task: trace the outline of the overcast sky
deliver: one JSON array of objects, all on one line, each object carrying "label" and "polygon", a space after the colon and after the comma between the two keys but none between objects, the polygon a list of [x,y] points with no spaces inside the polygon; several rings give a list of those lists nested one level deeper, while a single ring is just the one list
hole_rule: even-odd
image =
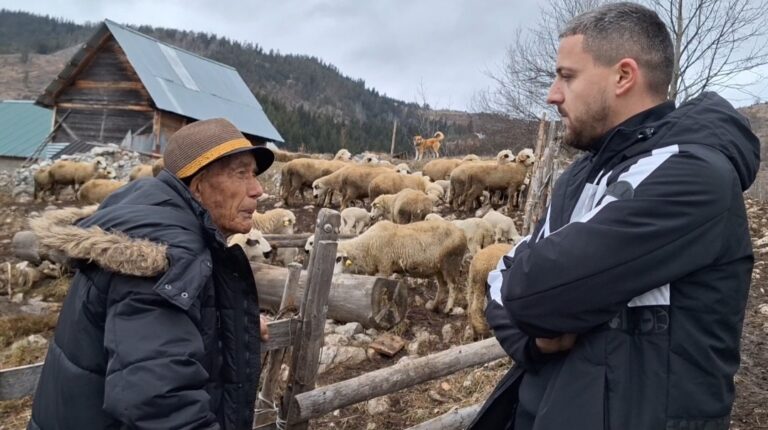
[{"label": "overcast sky", "polygon": [[[434,108],[469,110],[474,93],[494,85],[485,72],[498,69],[503,62],[505,51],[518,27],[531,27],[537,20],[541,0],[249,0],[242,1],[208,0],[31,0],[0,0],[0,7],[60,17],[79,23],[102,21],[105,17],[123,24],[148,25],[212,33],[235,40],[254,42],[267,50],[274,49],[284,53],[312,55],[334,65],[345,75],[365,80],[366,85],[396,99],[422,103],[422,97]],[[752,104],[755,98],[735,93],[723,94],[737,105]],[[768,83],[762,82],[749,89],[768,100]]]}]

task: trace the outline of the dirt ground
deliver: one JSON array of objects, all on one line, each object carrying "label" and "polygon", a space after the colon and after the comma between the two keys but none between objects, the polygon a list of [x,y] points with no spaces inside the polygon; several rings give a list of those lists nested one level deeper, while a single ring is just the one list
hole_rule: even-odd
[{"label": "dirt ground", "polygon": [[[312,422],[311,429],[403,429],[443,414],[453,409],[468,406],[484,400],[510,365],[509,360],[500,360],[493,363],[464,370],[450,376],[389,395],[389,410],[373,415],[367,411],[365,402],[338,410]],[[733,412],[731,429],[768,429],[768,351],[766,347],[768,332],[768,253],[757,254],[742,340],[742,365],[736,379],[737,397]],[[0,369],[41,361],[46,351],[32,345],[10,352],[9,347],[15,341],[33,334],[40,334],[47,339],[51,338],[58,307],[66,291],[68,280],[44,279],[24,294],[23,303],[12,303],[5,292],[0,292]],[[416,328],[425,328],[440,339],[429,346],[435,352],[458,345],[467,322],[465,316],[447,316],[427,311],[421,306],[412,306],[403,322],[392,331],[407,340],[413,340]],[[12,201],[7,190],[0,190],[0,263],[13,260],[10,244],[13,234],[24,228],[24,220],[33,212],[41,212],[48,203],[19,204]],[[395,364],[406,352],[402,351],[393,358],[381,357],[355,366],[331,369],[319,377],[318,385],[325,385],[354,377],[370,371]],[[29,416],[30,398],[0,403],[0,430],[24,429]],[[768,236],[768,204],[760,204],[750,201],[748,204],[753,240]],[[297,216],[297,232],[313,232],[317,209],[313,205],[292,208]],[[409,300],[428,299],[434,294],[434,285],[418,281],[409,291]],[[36,296],[54,304],[44,307],[41,315],[31,315],[23,309]],[[455,334],[453,340],[444,343],[440,332],[446,324],[450,324]],[[261,202],[260,211],[275,207],[278,198],[270,197]],[[266,191],[274,193],[274,184],[271,178],[265,178]]]}]

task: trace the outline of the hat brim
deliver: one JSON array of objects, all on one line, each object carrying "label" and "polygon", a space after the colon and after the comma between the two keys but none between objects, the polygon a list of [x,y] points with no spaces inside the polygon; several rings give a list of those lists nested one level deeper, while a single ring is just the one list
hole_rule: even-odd
[{"label": "hat brim", "polygon": [[239,148],[224,154],[218,158],[223,158],[229,156],[245,152],[251,152],[256,161],[258,172],[257,176],[263,174],[272,165],[275,159],[274,153],[268,148],[264,146],[251,146],[253,147]]}]

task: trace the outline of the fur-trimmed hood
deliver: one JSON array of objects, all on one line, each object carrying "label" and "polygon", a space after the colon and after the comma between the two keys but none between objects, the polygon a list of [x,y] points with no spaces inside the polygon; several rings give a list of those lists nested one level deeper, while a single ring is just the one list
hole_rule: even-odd
[{"label": "fur-trimmed hood", "polygon": [[97,226],[92,226],[86,228],[74,225],[77,221],[95,213],[97,205],[80,208],[70,208],[48,211],[39,217],[30,219],[29,224],[42,246],[62,252],[69,258],[92,262],[109,271],[134,276],[149,277],[158,275],[166,271],[169,265],[166,255],[167,245],[144,239],[136,239],[117,231],[108,232]]}]

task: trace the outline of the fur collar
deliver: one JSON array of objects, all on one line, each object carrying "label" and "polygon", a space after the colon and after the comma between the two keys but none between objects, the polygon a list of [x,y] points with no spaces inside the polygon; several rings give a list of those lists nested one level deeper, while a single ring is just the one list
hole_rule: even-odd
[{"label": "fur collar", "polygon": [[74,225],[77,221],[94,213],[98,207],[94,205],[81,208],[71,208],[47,211],[41,216],[29,220],[30,227],[37,236],[41,245],[48,248],[62,251],[67,257],[92,262],[109,271],[133,276],[150,277],[158,275],[166,271],[170,265],[166,256],[167,246],[162,244],[143,239],[132,238],[125,234],[117,231],[108,232],[96,226],[85,228]]}]

